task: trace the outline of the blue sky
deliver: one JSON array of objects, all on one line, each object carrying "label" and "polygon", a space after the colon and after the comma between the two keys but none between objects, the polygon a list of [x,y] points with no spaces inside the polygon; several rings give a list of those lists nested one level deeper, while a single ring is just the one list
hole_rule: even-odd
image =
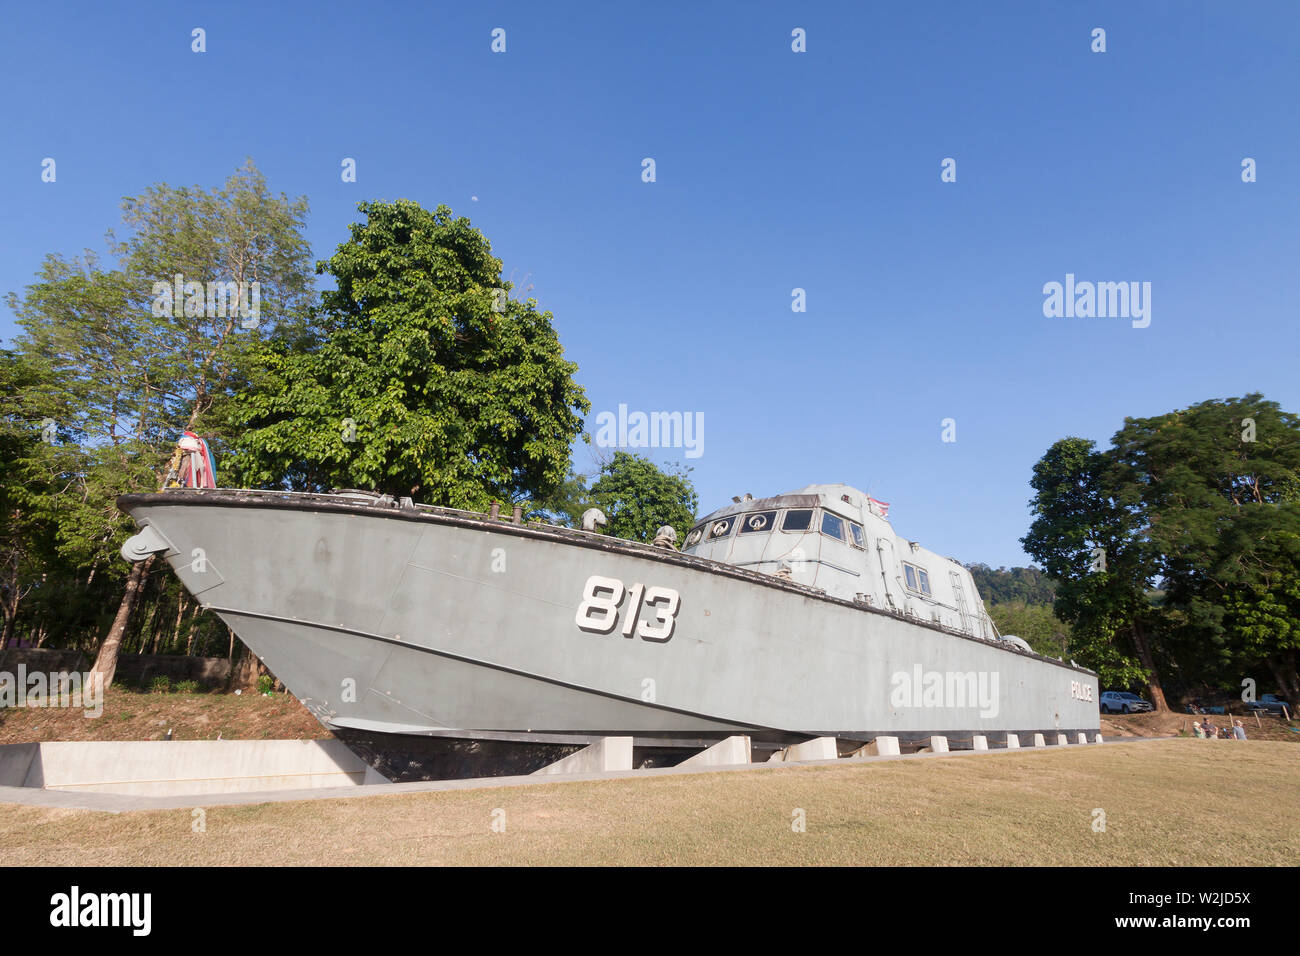
[{"label": "blue sky", "polygon": [[[468,215],[549,311],[596,412],[618,407],[703,413],[704,455],[688,462],[705,512],[744,492],[766,496],[817,481],[846,481],[890,502],[897,531],[963,561],[1022,565],[1031,467],[1053,441],[1070,433],[1106,442],[1124,420],[1253,390],[1300,411],[1295,282],[1300,261],[1300,7],[1293,3],[578,4],[510,4],[70,4],[10,5],[0,43],[5,138],[0,149],[0,292],[22,290],[46,253],[101,249],[122,198],[154,182],[216,186],[251,155],[275,190],[310,198],[309,240],[320,258],[345,239],[359,200],[408,198]],[[1070,274],[1082,280],[1151,282],[1151,326],[1138,330],[1123,318],[1044,318],[1042,285]],[[340,181],[341,158],[357,159],[357,183]],[[192,28],[206,29],[207,53],[190,52]],[[1242,158],[1256,159],[1258,182],[1241,182]],[[957,160],[957,182],[939,181],[944,157]],[[57,182],[41,182],[42,158],[56,158]],[[793,28],[807,30],[807,53],[791,52]],[[506,53],[491,53],[491,30],[506,29]],[[806,289],[807,312],[791,312],[793,288]],[[1093,28],[1106,29],[1106,53],[1091,52]],[[657,182],[642,182],[642,158],[655,158]],[[0,306],[0,337],[13,335],[13,315]],[[942,419],[956,420],[956,442],[941,442]]]}]

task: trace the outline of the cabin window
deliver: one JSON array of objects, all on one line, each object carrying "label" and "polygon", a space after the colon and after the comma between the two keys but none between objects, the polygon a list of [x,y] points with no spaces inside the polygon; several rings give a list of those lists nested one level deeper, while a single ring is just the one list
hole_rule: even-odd
[{"label": "cabin window", "polygon": [[715,539],[724,537],[730,533],[734,520],[733,516],[716,520],[710,524],[708,535],[710,539]]},{"label": "cabin window", "polygon": [[699,542],[703,535],[704,530],[704,526],[698,526],[690,531],[687,536],[685,543],[687,547],[692,546]]},{"label": "cabin window", "polygon": [[844,529],[844,520],[828,512],[823,512],[821,524],[821,532],[842,541],[846,540],[846,533]]},{"label": "cabin window", "polygon": [[852,538],[852,545],[857,548],[862,549],[866,549],[866,541],[864,529],[859,525],[849,521],[849,527]]},{"label": "cabin window", "polygon": [[903,562],[903,567],[907,588],[928,596],[932,594],[930,586],[928,572],[918,567]]},{"label": "cabin window", "polygon": [[739,532],[741,534],[760,532],[769,532],[774,529],[776,511],[747,514],[741,518]]},{"label": "cabin window", "polygon": [[808,530],[811,525],[812,509],[788,510],[783,517],[781,530],[791,532]]}]

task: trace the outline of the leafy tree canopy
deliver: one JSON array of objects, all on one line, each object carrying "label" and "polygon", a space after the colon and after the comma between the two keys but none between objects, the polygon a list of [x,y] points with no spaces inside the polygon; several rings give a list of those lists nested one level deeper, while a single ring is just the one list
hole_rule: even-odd
[{"label": "leafy tree canopy", "polygon": [[971,573],[981,597],[988,603],[997,604],[1012,602],[1019,602],[1029,605],[1051,606],[1055,598],[1055,585],[1038,567],[992,568],[985,564],[976,563],[966,566]]},{"label": "leafy tree canopy", "polygon": [[1300,419],[1255,393],[1244,397],[1209,401],[1152,418],[1128,418],[1105,451],[1078,437],[1058,440],[1034,468],[1032,508],[1036,517],[1023,543],[1057,583],[1056,611],[1073,626],[1073,639],[1081,659],[1099,669],[1105,682],[1123,686],[1146,679],[1159,704],[1158,660],[1175,667],[1184,679],[1238,687],[1242,678],[1267,667],[1283,694],[1297,693],[1296,662],[1300,644],[1300,609],[1295,582],[1300,579]]},{"label": "leafy tree canopy", "polygon": [[438,505],[483,510],[493,498],[513,501],[550,492],[566,478],[571,443],[580,432],[589,403],[572,377],[578,367],[565,360],[549,313],[513,299],[486,237],[444,205],[431,212],[410,201],[360,203],[365,222],[351,225],[351,235],[317,271],[333,278],[336,288],[323,294],[318,320],[324,339],[305,353],[273,342],[262,355],[267,375],[249,395],[238,416],[244,427],[232,464],[250,485],[312,490],[345,487],[373,489]]},{"label": "leafy tree canopy", "polygon": [[608,524],[604,530],[611,535],[636,541],[652,542],[658,527],[670,525],[677,531],[679,547],[693,522],[698,508],[698,497],[691,482],[685,473],[666,473],[647,458],[622,451],[617,451],[602,468],[597,481],[590,488],[590,498],[607,516]]}]

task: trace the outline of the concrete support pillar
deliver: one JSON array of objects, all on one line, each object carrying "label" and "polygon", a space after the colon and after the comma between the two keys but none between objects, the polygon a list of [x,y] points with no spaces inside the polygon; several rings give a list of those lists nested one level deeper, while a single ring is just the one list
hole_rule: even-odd
[{"label": "concrete support pillar", "polygon": [[1094,736],[1094,743],[1099,744],[1103,743],[1103,739],[1101,733],[1097,732]]},{"label": "concrete support pillar", "polygon": [[1020,749],[1020,744],[1018,735],[1008,733],[1006,736],[1006,749]]},{"label": "concrete support pillar", "polygon": [[838,749],[835,737],[819,737],[786,748],[783,757],[784,762],[816,760],[832,760],[838,758]]},{"label": "concrete support pillar", "polygon": [[720,766],[746,764],[751,763],[751,740],[749,736],[738,735],[729,737],[690,757],[678,765],[679,767],[694,766]]},{"label": "concrete support pillar", "polygon": [[590,773],[594,772],[628,770],[632,770],[632,737],[628,736],[602,738],[581,750],[534,772],[534,775]]},{"label": "concrete support pillar", "polygon": [[1042,733],[1034,733],[1033,747],[1038,748],[1046,747],[1045,737]]},{"label": "concrete support pillar", "polygon": [[1082,732],[1077,732],[1077,744],[1082,745],[1087,744],[1087,739],[1086,734]]},{"label": "concrete support pillar", "polygon": [[1067,734],[1059,733],[1055,736],[1057,737],[1056,742],[1058,746],[1068,746],[1068,739]]},{"label": "concrete support pillar", "polygon": [[983,735],[974,735],[972,739],[972,749],[976,751],[985,751],[989,750],[987,737]]},{"label": "concrete support pillar", "polygon": [[879,756],[899,756],[901,752],[898,738],[894,736],[878,736],[870,743],[853,752],[852,757]]},{"label": "concrete support pillar", "polygon": [[938,735],[934,735],[929,738],[929,748],[931,752],[940,753],[944,753],[949,752],[948,742],[946,736]]}]

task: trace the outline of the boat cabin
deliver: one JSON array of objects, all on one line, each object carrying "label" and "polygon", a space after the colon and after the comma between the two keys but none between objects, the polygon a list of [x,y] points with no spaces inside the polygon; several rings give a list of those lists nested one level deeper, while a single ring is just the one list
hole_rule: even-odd
[{"label": "boat cabin", "polygon": [[999,637],[985,610],[969,570],[954,559],[940,555],[896,535],[886,515],[888,507],[846,484],[810,485],[796,492],[760,499],[748,496],[703,518],[688,534],[682,550],[686,553],[787,578],[801,584],[822,589],[829,595],[897,612],[986,639]]}]

